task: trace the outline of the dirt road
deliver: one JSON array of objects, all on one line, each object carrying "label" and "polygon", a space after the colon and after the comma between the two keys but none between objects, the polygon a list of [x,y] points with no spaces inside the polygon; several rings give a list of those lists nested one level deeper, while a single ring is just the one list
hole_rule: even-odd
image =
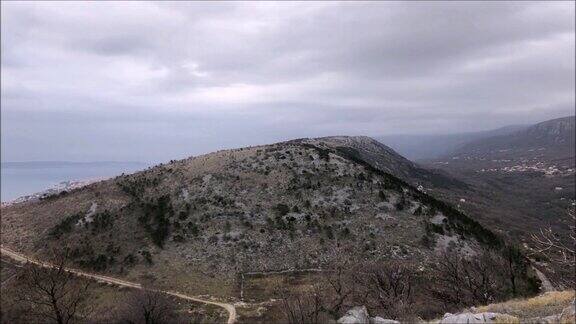
[{"label": "dirt road", "polygon": [[[173,291],[155,290],[159,292],[179,298],[191,301],[218,306],[225,309],[229,315],[227,322],[227,324],[232,324],[236,322],[236,310],[234,305],[232,304],[225,303],[202,299]],[[110,284],[138,289],[144,289],[141,284],[131,282],[112,277],[94,274],[71,268],[65,268],[69,272],[79,276]],[[33,259],[0,245],[0,250],[1,254],[6,256],[17,262],[24,263],[29,262],[38,266],[48,268],[55,267],[52,264]]]}]

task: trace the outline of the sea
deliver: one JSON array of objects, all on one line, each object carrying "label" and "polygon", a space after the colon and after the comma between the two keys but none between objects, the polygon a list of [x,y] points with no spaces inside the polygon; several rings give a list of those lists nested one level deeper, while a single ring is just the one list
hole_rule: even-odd
[{"label": "sea", "polygon": [[68,162],[50,161],[48,162],[3,162],[0,164],[1,168],[0,186],[0,200],[3,202],[8,202],[20,197],[36,193],[56,186],[62,182],[69,181],[86,181],[94,179],[109,178],[125,173],[131,173],[145,169],[150,165],[145,163],[137,162]]}]

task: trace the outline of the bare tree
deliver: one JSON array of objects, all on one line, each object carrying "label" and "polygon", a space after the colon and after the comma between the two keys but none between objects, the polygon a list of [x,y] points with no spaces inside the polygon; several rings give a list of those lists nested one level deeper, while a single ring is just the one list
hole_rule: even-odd
[{"label": "bare tree", "polygon": [[289,324],[318,324],[324,322],[321,317],[323,310],[322,294],[318,286],[315,286],[310,290],[300,294],[295,294],[283,297],[281,307],[286,319]]},{"label": "bare tree", "polygon": [[342,264],[338,264],[333,271],[328,271],[324,272],[323,279],[321,283],[324,288],[323,297],[323,305],[326,311],[333,316],[341,316],[344,311],[350,306],[350,300],[354,295],[353,275],[349,269],[348,262],[344,261]]},{"label": "bare tree", "polygon": [[131,293],[127,298],[124,308],[120,310],[120,314],[119,316],[122,323],[139,324],[151,324],[174,323],[182,322],[182,321],[173,303],[165,294],[152,290],[139,290]]},{"label": "bare tree", "polygon": [[360,275],[361,295],[357,298],[370,308],[375,310],[388,318],[400,318],[409,313],[409,310],[414,303],[415,291],[414,287],[416,279],[416,273],[414,268],[407,264],[396,261],[392,261],[384,263],[379,263],[368,266]]},{"label": "bare tree", "polygon": [[567,270],[567,276],[564,276],[563,281],[573,288],[576,284],[576,280],[574,277],[574,270],[576,267],[576,213],[575,209],[569,209],[566,217],[569,224],[569,233],[566,235],[561,235],[550,227],[540,229],[539,233],[532,235],[532,241],[536,252],[543,254],[560,270]]},{"label": "bare tree", "polygon": [[486,251],[482,254],[473,258],[469,259],[453,251],[445,253],[432,264],[432,270],[430,279],[431,285],[427,288],[431,294],[438,299],[443,302],[446,307],[462,307],[480,303],[485,304],[497,300],[503,299],[511,291],[515,290],[516,276],[515,272],[511,277],[509,271],[515,271],[515,267],[506,272],[508,262],[493,252]]},{"label": "bare tree", "polygon": [[87,317],[90,313],[89,296],[91,285],[89,281],[78,278],[72,273],[66,270],[66,255],[56,253],[53,262],[53,266],[48,268],[40,267],[34,264],[26,264],[19,275],[16,299],[19,302],[29,307],[29,315],[37,318],[43,322],[51,322],[63,324],[79,321]]}]

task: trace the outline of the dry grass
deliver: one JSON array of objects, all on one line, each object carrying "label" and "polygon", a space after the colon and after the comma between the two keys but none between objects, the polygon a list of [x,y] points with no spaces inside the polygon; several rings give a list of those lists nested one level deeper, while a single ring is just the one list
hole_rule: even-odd
[{"label": "dry grass", "polygon": [[503,324],[520,324],[520,319],[514,316],[503,314],[499,314],[501,315],[496,316],[495,321],[496,323]]},{"label": "dry grass", "polygon": [[[563,310],[571,304],[575,297],[575,291],[571,290],[567,291],[562,291],[548,292],[532,298],[526,299],[514,299],[505,302],[476,307],[472,309],[465,310],[465,312],[480,313],[488,312],[500,314],[495,319],[494,323],[507,323],[511,324],[522,323],[543,323],[541,319],[550,316],[555,316],[561,314]],[[573,318],[564,318],[558,323],[563,324],[575,323]],[[439,323],[440,319],[428,322],[429,323]],[[557,323],[555,320],[553,323]]]},{"label": "dry grass", "polygon": [[528,299],[516,299],[500,303],[483,306],[476,308],[474,312],[492,312],[506,314],[514,316],[518,318],[523,322],[528,319],[539,317],[544,317],[561,313],[563,309],[570,305],[570,303],[575,299],[575,290],[568,291],[550,292]]},{"label": "dry grass", "polygon": [[244,300],[251,302],[264,302],[273,299],[277,299],[281,298],[283,294],[297,293],[309,290],[313,285],[321,282],[322,276],[321,274],[314,272],[300,272],[298,273],[270,274],[262,275],[246,275],[244,280]]}]

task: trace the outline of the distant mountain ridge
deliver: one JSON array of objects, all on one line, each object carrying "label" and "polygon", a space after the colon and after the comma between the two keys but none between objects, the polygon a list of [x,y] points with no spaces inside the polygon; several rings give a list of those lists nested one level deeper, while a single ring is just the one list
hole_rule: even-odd
[{"label": "distant mountain ridge", "polygon": [[567,157],[574,155],[574,149],[576,133],[575,132],[575,116],[570,116],[546,121],[539,123],[518,131],[505,135],[494,136],[473,141],[457,149],[447,156],[472,155],[488,155],[492,156],[510,154],[510,152],[526,152],[530,150],[538,150],[547,151],[551,154],[565,155]]},{"label": "distant mountain ridge", "polygon": [[439,134],[395,135],[377,136],[373,138],[389,146],[398,152],[403,156],[414,161],[438,158],[443,156],[453,151],[470,142],[477,140],[494,136],[510,134],[528,127],[528,125],[511,125],[488,131],[473,132],[449,134]]},{"label": "distant mountain ridge", "polygon": [[475,190],[475,194],[466,197],[465,211],[480,218],[499,220],[492,225],[506,231],[513,231],[516,236],[526,238],[526,233],[538,231],[541,227],[552,226],[557,230],[565,232],[571,229],[560,221],[567,210],[576,204],[576,152],[575,115],[544,121],[506,135],[494,136],[473,141],[451,152],[440,158],[423,162],[424,166],[445,171],[454,177],[470,184]]}]

